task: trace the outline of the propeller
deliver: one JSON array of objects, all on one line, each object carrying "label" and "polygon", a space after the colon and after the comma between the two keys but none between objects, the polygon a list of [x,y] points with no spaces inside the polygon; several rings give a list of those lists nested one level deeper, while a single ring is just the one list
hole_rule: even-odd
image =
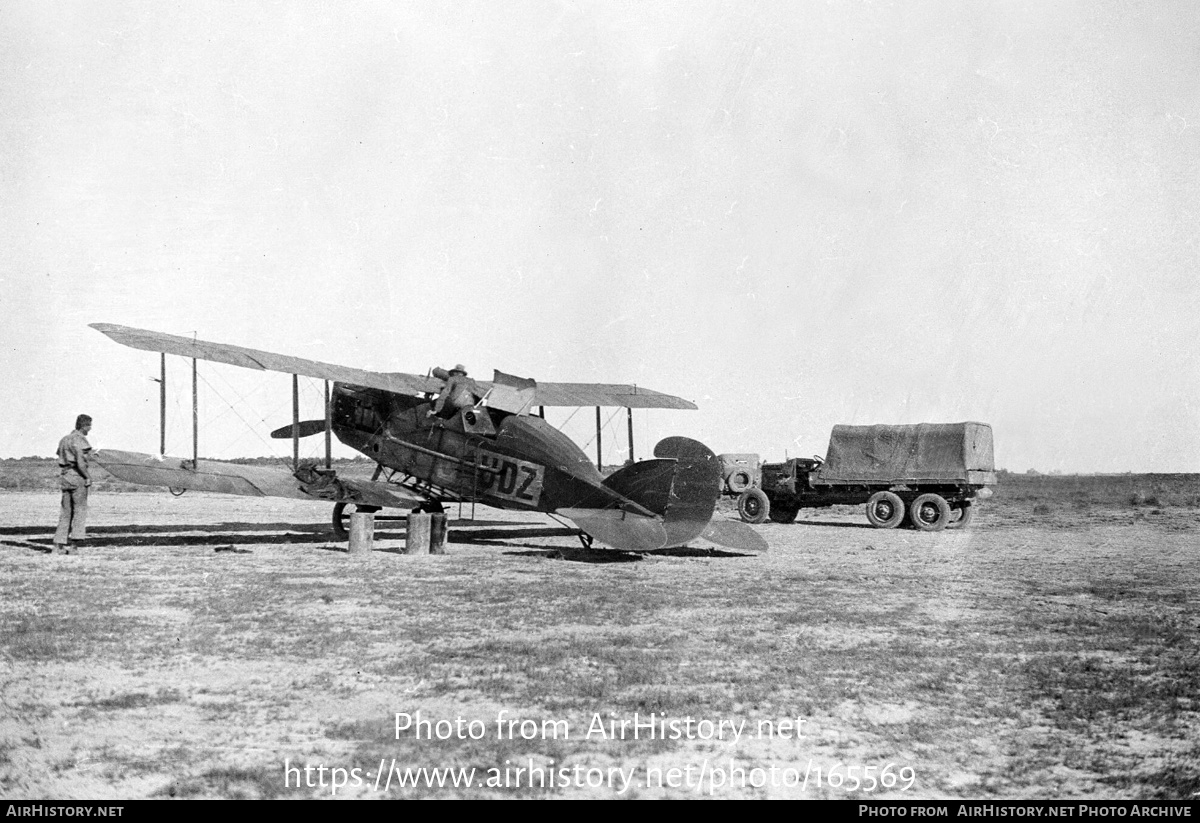
[{"label": "propeller", "polygon": [[[298,436],[302,438],[312,435],[325,432],[325,419],[301,421],[298,425]],[[274,439],[293,439],[293,425],[289,424],[271,432],[270,437]]]}]

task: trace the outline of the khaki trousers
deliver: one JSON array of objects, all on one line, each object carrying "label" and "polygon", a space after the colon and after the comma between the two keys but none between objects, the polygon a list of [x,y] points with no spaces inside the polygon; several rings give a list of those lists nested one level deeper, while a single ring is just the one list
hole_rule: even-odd
[{"label": "khaki trousers", "polygon": [[60,545],[65,544],[70,540],[81,540],[86,538],[86,524],[88,508],[88,486],[80,485],[75,488],[64,488],[62,492],[61,513],[53,542]]}]

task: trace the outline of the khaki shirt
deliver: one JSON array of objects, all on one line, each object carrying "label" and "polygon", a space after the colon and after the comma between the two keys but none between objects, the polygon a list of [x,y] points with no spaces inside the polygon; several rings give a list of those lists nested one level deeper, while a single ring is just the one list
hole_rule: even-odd
[{"label": "khaki shirt", "polygon": [[92,448],[86,437],[77,429],[60,439],[57,452],[57,461],[62,475],[67,476],[77,475],[85,479],[90,479],[89,465]]},{"label": "khaki shirt", "polygon": [[448,402],[452,410],[469,407],[475,404],[478,391],[474,380],[464,375],[452,374],[448,379],[434,406],[434,412],[440,414]]}]

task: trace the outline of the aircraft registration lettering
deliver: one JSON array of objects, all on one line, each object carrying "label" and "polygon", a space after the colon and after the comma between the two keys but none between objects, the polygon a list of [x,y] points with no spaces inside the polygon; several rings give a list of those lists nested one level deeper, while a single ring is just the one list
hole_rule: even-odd
[{"label": "aircraft registration lettering", "polygon": [[537,505],[542,491],[545,467],[541,465],[502,455],[481,451],[478,460],[477,490],[482,493],[531,505]]}]

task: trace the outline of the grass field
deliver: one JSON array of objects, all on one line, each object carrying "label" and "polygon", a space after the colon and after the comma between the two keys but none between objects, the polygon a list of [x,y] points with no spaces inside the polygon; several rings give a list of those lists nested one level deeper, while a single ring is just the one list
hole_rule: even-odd
[{"label": "grass field", "polygon": [[[58,499],[47,491],[0,494],[0,650],[6,667],[0,724],[0,794],[9,797],[329,797],[338,775],[337,797],[588,797],[1195,798],[1200,790],[1200,600],[1193,585],[1200,567],[1200,480],[1197,476],[1007,477],[967,531],[931,534],[870,529],[856,509],[801,513],[798,524],[757,526],[772,547],[766,555],[742,556],[705,547],[641,556],[572,550],[579,544],[553,522],[480,509],[489,522],[454,523],[447,556],[404,556],[401,524],[381,522],[373,554],[351,557],[329,535],[326,508],[301,502],[159,494],[96,494],[93,536],[82,557],[45,556]],[[467,785],[397,786],[406,768],[475,769]],[[668,734],[647,739],[649,714]]]}]

